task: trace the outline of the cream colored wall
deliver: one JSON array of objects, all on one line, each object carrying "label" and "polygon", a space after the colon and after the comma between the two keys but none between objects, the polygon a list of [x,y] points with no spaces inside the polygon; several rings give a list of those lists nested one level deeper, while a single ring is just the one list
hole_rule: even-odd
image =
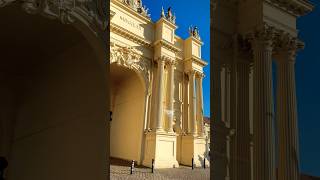
[{"label": "cream colored wall", "polygon": [[[130,71],[119,81],[113,83],[111,87],[113,94],[111,94],[111,99],[113,99],[113,109],[111,109],[113,112],[113,119],[111,123],[110,144],[110,156],[123,159],[140,161],[141,155],[142,133],[143,129],[144,117],[144,101],[145,97],[144,88],[137,74],[131,70],[127,69],[124,71]],[[116,78],[111,73],[111,78]],[[111,66],[112,69],[115,66]],[[120,68],[125,68],[123,67],[117,67]]]},{"label": "cream colored wall", "polygon": [[22,98],[21,103],[17,110],[16,124],[12,155],[12,161],[10,164],[9,180],[68,180],[72,179],[83,180],[92,179],[101,180],[105,179],[106,158],[106,144],[107,140],[106,131],[106,86],[104,76],[105,73],[99,65],[91,49],[85,41],[82,42],[51,59],[46,59],[40,60],[36,67],[28,72],[29,77],[26,78],[26,85],[25,89],[21,89]]}]

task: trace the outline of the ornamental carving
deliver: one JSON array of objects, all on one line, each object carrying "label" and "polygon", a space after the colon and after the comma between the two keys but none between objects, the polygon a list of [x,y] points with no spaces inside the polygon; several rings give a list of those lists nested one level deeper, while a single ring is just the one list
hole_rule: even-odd
[{"label": "ornamental carving", "polygon": [[147,91],[151,90],[150,89],[149,87],[151,79],[151,74],[150,70],[151,66],[151,61],[144,59],[138,52],[134,47],[125,47],[117,46],[113,43],[110,47],[110,64],[115,63],[119,65],[133,70],[139,73],[143,78],[144,79]]},{"label": "ornamental carving", "polygon": [[144,16],[148,18],[149,20],[150,18],[150,14],[148,14],[148,8],[145,6],[143,6],[142,1],[143,0],[123,0],[124,5],[125,4],[135,11]]},{"label": "ornamental carving", "polygon": [[[19,1],[19,3],[21,2],[21,6],[24,11],[30,14],[39,14],[52,19],[59,19],[62,23],[67,24],[72,24],[77,20],[83,23],[89,27],[95,34],[100,33],[106,31],[107,25],[107,1],[103,0],[29,0],[27,1]],[[18,2],[17,0],[0,0],[0,7],[4,7],[13,3]]]},{"label": "ornamental carving", "polygon": [[201,40],[198,27],[196,26],[190,26],[189,29],[189,35],[196,38],[196,39]]},{"label": "ornamental carving", "polygon": [[161,17],[166,19],[174,24],[176,23],[176,18],[175,14],[172,13],[171,7],[168,8],[167,13],[165,13],[163,7],[162,8],[161,13]]},{"label": "ornamental carving", "polygon": [[252,44],[252,47],[263,47],[272,48],[273,44],[273,40],[275,36],[276,29],[272,26],[270,26],[266,23],[264,23],[263,26],[248,34],[247,37],[248,41]]}]

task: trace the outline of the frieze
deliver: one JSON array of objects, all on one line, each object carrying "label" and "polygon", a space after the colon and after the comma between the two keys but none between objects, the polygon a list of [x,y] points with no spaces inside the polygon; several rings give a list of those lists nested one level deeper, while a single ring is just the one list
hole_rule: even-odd
[{"label": "frieze", "polygon": [[139,31],[143,31],[143,29],[140,25],[135,23],[136,22],[131,21],[125,17],[123,16],[118,17],[121,19],[119,20],[121,20],[125,23],[131,26],[132,27],[133,27],[139,30]]},{"label": "frieze", "polygon": [[150,73],[151,65],[151,61],[142,57],[139,53],[134,47],[118,46],[114,44],[111,44],[110,49],[110,64],[115,63],[119,65],[133,70],[137,72],[143,76],[147,90],[148,91],[150,87],[149,87],[151,79],[151,71]]},{"label": "frieze", "polygon": [[146,40],[146,39],[140,37],[124,28],[117,25],[118,24],[111,23],[110,26],[110,32],[112,32],[124,37],[137,43],[141,45],[145,46],[149,48],[153,47],[152,46],[151,42]]}]

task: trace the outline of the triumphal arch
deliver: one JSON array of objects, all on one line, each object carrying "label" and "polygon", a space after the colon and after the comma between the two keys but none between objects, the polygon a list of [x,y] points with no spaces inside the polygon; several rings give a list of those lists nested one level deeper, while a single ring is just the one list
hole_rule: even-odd
[{"label": "triumphal arch", "polygon": [[[223,1],[217,0],[212,3],[212,30],[213,34],[212,43],[212,52],[213,104],[212,142],[213,142],[211,163],[213,167],[211,176],[215,179],[266,180],[300,180],[299,163],[298,130],[295,73],[295,63],[297,52],[305,47],[303,41],[298,37],[297,22],[298,18],[312,11],[313,7],[307,0],[227,0]],[[273,86],[277,91],[274,99],[273,92]],[[275,70],[275,77],[272,76]],[[272,84],[275,79],[275,85]]]},{"label": "triumphal arch", "polygon": [[190,36],[185,40],[176,35],[175,31],[179,26],[175,23],[176,18],[170,7],[165,9],[159,7],[159,18],[157,22],[152,22],[147,8],[138,0],[111,0],[110,11],[111,20],[110,27],[110,74],[112,82],[110,93],[111,101],[112,121],[110,127],[110,156],[128,160],[134,160],[141,164],[151,167],[152,159],[156,168],[178,167],[180,164],[191,165],[193,157],[195,164],[200,166],[207,157],[207,150],[208,140],[204,135],[203,110],[202,90],[203,68],[207,63],[201,59],[201,50],[202,42],[197,27],[190,27],[189,32]]}]

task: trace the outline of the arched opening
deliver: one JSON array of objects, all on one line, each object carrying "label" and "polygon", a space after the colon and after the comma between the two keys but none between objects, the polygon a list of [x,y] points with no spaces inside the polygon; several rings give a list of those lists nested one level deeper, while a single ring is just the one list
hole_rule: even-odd
[{"label": "arched opening", "polygon": [[0,9],[1,42],[0,75],[0,156],[5,156],[9,161],[9,167],[7,173],[7,179],[20,180],[64,180],[75,179],[79,180],[92,179],[105,179],[106,154],[107,150],[106,122],[107,104],[106,69],[103,65],[101,57],[87,40],[83,34],[72,25],[64,25],[57,20],[51,20],[38,15],[30,15],[24,12],[17,3]]},{"label": "arched opening", "polygon": [[112,121],[110,127],[110,157],[117,158],[127,160],[136,160],[139,164],[142,154],[141,155],[142,141],[142,135],[144,124],[144,87],[138,75],[135,71],[129,69],[115,64],[110,64],[110,77],[111,81],[110,90],[110,97],[111,103],[110,107],[112,112]]}]

